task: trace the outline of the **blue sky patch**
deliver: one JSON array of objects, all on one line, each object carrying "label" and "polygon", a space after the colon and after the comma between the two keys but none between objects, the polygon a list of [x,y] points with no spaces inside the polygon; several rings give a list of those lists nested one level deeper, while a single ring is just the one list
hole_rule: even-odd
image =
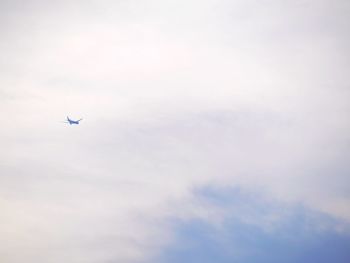
[{"label": "blue sky patch", "polygon": [[[227,263],[231,262],[242,263],[274,263],[281,262],[288,263],[297,262],[301,263],[305,262],[330,262],[345,263],[350,262],[350,237],[349,232],[336,230],[336,226],[342,224],[337,220],[321,213],[309,210],[299,205],[290,207],[269,203],[260,198],[254,197],[237,189],[215,191],[214,189],[207,188],[197,192],[198,197],[225,208],[230,209],[222,225],[218,227],[202,220],[195,219],[188,222],[176,221],[175,226],[176,240],[160,253],[156,261],[164,263],[187,262],[207,263],[212,262]],[[283,214],[275,224],[267,229],[263,221],[261,226],[256,223],[259,219],[263,220],[269,214],[279,213]],[[244,220],[245,216],[251,219],[252,215],[257,220],[252,223]],[[235,215],[236,211],[246,214]]]}]

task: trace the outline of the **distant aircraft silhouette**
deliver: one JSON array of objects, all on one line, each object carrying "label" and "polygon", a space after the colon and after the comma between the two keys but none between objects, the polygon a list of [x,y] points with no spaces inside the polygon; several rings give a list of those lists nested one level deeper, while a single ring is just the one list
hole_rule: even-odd
[{"label": "distant aircraft silhouette", "polygon": [[65,123],[69,123],[70,125],[75,124],[77,124],[77,126],[82,119],[76,120],[77,121],[71,120],[67,115],[67,121],[63,122]]}]

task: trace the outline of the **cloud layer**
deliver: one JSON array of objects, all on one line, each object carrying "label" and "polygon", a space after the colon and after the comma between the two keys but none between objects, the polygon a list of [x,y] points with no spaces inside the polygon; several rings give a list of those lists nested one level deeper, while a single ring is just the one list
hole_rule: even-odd
[{"label": "cloud layer", "polygon": [[[230,217],[225,211],[225,203],[208,204],[196,195],[196,190],[208,186],[220,189],[224,186],[235,187],[268,199],[270,204],[281,203],[292,211],[296,204],[346,224],[350,221],[349,198],[349,92],[348,81],[349,59],[349,4],[345,1],[283,1],[155,1],[50,1],[1,1],[1,18],[0,68],[3,74],[0,79],[0,208],[0,258],[2,262],[67,262],[146,262],[158,256],[174,239],[178,230],[171,223],[173,219],[200,220],[209,226],[219,225]],[[61,123],[68,114],[73,118],[84,118],[80,126],[68,127]],[[348,231],[333,224],[328,224],[329,231]],[[258,224],[258,229],[264,229],[265,224]]]}]

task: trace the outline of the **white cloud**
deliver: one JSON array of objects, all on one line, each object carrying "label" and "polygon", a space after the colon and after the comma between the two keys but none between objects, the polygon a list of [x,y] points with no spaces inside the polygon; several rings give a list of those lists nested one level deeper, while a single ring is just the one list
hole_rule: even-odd
[{"label": "white cloud", "polygon": [[[3,39],[1,44],[0,117],[2,128],[0,132],[0,204],[5,216],[0,219],[0,242],[5,262],[46,262],[49,256],[61,261],[79,262],[80,255],[86,255],[88,263],[114,260],[135,262],[149,256],[169,239],[168,225],[160,219],[170,215],[188,217],[198,216],[218,221],[200,205],[180,211],[174,204],[190,201],[192,188],[202,184],[235,185],[262,192],[277,200],[298,202],[346,220],[350,218],[347,174],[349,169],[346,159],[349,153],[348,88],[348,3],[342,1],[332,4],[328,1],[305,2],[203,1],[180,2],[144,1],[74,2],[11,1],[2,3]],[[80,127],[67,127],[60,123],[67,114],[84,119]]]}]

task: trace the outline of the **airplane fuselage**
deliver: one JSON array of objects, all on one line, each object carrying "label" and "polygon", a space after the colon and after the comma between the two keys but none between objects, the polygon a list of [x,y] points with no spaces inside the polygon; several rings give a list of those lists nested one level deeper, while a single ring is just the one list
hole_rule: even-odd
[{"label": "airplane fuselage", "polygon": [[79,122],[75,121],[69,121],[69,123],[70,125],[75,124],[79,124]]}]

